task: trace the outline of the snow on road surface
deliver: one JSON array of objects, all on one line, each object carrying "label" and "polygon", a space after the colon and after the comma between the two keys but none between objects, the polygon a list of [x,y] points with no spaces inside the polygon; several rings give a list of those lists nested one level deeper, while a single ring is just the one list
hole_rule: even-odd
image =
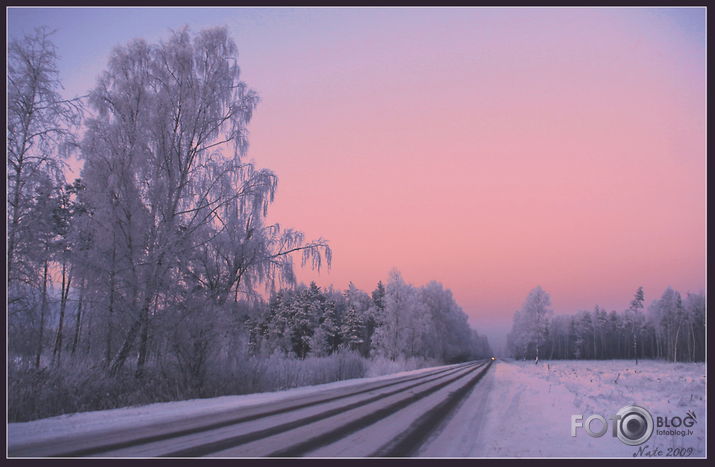
[{"label": "snow on road surface", "polygon": [[62,415],[33,421],[8,424],[8,445],[31,443],[67,436],[134,428],[138,426],[182,420],[194,416],[218,413],[237,408],[270,403],[315,393],[364,383],[381,381],[403,376],[417,375],[435,370],[436,366],[375,377],[352,379],[318,385],[295,388],[280,391],[221,397],[149,404],[144,406],[139,406]]},{"label": "snow on road surface", "polygon": [[[662,456],[690,453],[690,457],[704,457],[706,453],[706,368],[704,363],[671,363],[656,361],[642,361],[636,366],[633,361],[552,361],[539,363],[499,360],[462,405],[444,429],[419,452],[419,456],[481,457],[632,457],[645,451]],[[685,417],[689,410],[695,413],[697,421],[690,429],[692,433],[685,436],[658,433],[657,427],[648,441],[639,446],[628,446],[612,435],[610,421],[607,433],[597,438],[589,436],[582,428],[577,428],[575,437],[571,436],[571,415],[582,414],[584,420],[592,414],[600,414],[607,420],[625,405],[638,405],[648,409],[657,424],[657,417]],[[592,429],[597,432],[601,426],[599,421],[593,421]],[[685,448],[684,452],[674,448]]]}]

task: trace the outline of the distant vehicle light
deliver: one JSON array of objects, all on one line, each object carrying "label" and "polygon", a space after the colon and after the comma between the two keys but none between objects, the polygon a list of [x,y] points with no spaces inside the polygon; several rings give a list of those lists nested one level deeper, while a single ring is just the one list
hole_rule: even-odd
[{"label": "distant vehicle light", "polygon": [[492,358],[491,356],[491,360],[496,360],[496,357],[493,356]]}]

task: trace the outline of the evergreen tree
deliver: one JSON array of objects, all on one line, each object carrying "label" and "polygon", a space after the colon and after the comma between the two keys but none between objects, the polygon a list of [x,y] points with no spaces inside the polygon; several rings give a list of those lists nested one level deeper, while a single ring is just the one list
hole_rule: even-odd
[{"label": "evergreen tree", "polygon": [[643,323],[642,322],[642,315],[640,313],[644,306],[644,300],[645,300],[643,288],[641,285],[636,291],[633,299],[630,305],[629,310],[633,313],[632,322],[633,351],[636,365],[638,364],[638,335],[640,334]]}]

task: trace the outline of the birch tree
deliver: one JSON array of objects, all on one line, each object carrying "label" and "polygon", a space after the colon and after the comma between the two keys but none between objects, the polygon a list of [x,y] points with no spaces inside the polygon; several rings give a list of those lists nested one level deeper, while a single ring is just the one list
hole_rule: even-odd
[{"label": "birch tree", "polygon": [[375,333],[374,345],[377,352],[393,361],[408,348],[409,316],[410,308],[414,303],[414,296],[415,292],[412,286],[406,283],[398,270],[392,270],[385,288],[384,311],[378,324],[378,328]]},{"label": "birch tree", "polygon": [[[57,50],[51,39],[51,30],[39,28],[26,36],[10,40],[7,50],[7,222],[7,255],[8,323],[18,337],[36,334],[35,366],[39,366],[45,332],[45,324],[48,306],[48,283],[51,279],[53,254],[51,229],[44,229],[51,220],[51,213],[44,209],[48,206],[46,197],[53,196],[55,188],[61,187],[64,181],[62,170],[64,157],[70,153],[73,141],[73,131],[81,118],[80,99],[64,100],[60,94],[62,88],[57,67]],[[36,216],[49,216],[41,220]]]},{"label": "birch tree", "polygon": [[240,78],[236,46],[225,28],[206,29],[193,36],[186,27],[172,33],[168,40],[152,45],[141,39],[115,49],[89,100],[95,115],[89,120],[82,148],[85,165],[83,177],[94,200],[96,227],[113,247],[117,262],[109,276],[122,275],[124,311],[128,326],[110,365],[113,374],[120,370],[133,348],[137,346],[137,375],[141,374],[147,355],[152,317],[170,304],[164,292],[170,287],[208,288],[218,304],[225,302],[234,290],[234,298],[242,284],[250,288],[252,282],[273,278],[277,274],[288,281],[292,280],[292,252],[302,251],[304,260],[318,268],[324,259],[330,262],[330,249],[322,239],[305,246],[302,233],[261,224],[275,190],[275,176],[244,161],[248,145],[246,129],[259,98]]},{"label": "birch tree", "polygon": [[42,177],[49,177],[56,183],[62,180],[62,157],[68,155],[73,139],[72,129],[79,123],[81,116],[79,99],[67,100],[60,96],[62,86],[56,64],[57,60],[57,49],[50,39],[52,32],[45,28],[40,28],[20,39],[12,39],[8,44],[7,79],[7,167],[8,171],[7,198],[8,216],[7,231],[8,282],[22,281],[26,282],[33,277],[35,269],[27,262],[26,255],[36,246],[31,243],[32,235],[28,231],[29,213],[33,191]]},{"label": "birch tree", "polygon": [[533,346],[536,363],[539,359],[540,350],[545,342],[547,336],[549,316],[552,312],[550,308],[550,296],[539,285],[530,291],[525,301],[520,310],[515,313],[513,325],[509,338],[512,348],[526,358],[527,353]]}]

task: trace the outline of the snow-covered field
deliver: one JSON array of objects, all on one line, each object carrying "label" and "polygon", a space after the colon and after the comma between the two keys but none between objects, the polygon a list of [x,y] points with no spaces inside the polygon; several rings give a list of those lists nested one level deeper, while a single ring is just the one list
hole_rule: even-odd
[{"label": "snow-covered field", "polygon": [[[647,451],[662,456],[690,453],[690,457],[706,456],[706,366],[702,363],[676,364],[657,361],[641,361],[636,367],[632,361],[553,361],[540,363],[499,360],[496,366],[480,383],[442,433],[419,454],[425,456],[490,457],[632,457]],[[695,413],[697,421],[690,429],[693,433],[685,436],[658,434],[656,427],[650,439],[640,446],[628,446],[612,435],[610,421],[608,431],[601,437],[593,438],[579,428],[575,438],[571,436],[571,415],[582,414],[584,420],[592,414],[600,414],[607,420],[625,405],[638,405],[647,409],[654,417],[685,417],[688,410]],[[593,421],[592,431],[600,431],[600,421]],[[686,448],[684,453],[674,448]]]}]

